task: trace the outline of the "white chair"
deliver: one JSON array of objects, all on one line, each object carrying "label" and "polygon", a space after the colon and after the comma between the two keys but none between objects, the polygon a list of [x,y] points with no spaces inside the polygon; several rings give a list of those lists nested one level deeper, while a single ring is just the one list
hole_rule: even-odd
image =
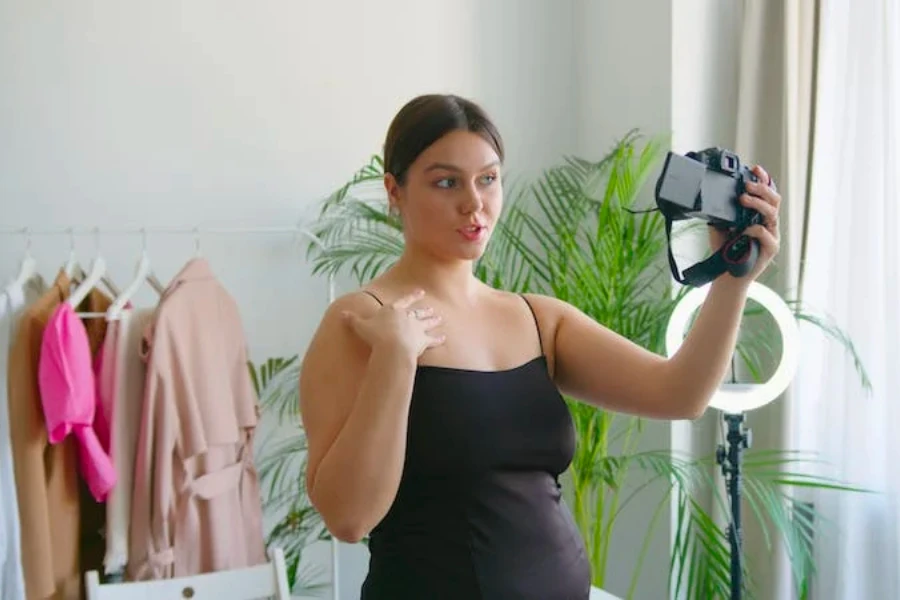
[{"label": "white chair", "polygon": [[589,600],[621,600],[621,599],[599,588],[592,586],[591,588]]},{"label": "white chair", "polygon": [[290,596],[284,553],[279,547],[269,550],[270,562],[251,567],[178,578],[148,581],[101,584],[98,571],[88,571],[85,576],[87,600],[261,600],[266,599],[289,600]]}]

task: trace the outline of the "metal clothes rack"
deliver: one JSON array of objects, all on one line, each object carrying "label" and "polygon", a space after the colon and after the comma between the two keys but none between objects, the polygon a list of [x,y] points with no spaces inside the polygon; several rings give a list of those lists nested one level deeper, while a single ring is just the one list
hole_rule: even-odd
[{"label": "metal clothes rack", "polygon": [[[0,228],[0,235],[19,235],[25,237],[26,253],[30,252],[33,236],[53,236],[64,235],[69,236],[74,250],[74,239],[76,235],[92,235],[99,251],[99,236],[104,235],[141,235],[145,248],[147,234],[182,235],[194,236],[195,250],[200,251],[200,236],[205,235],[259,235],[276,234],[281,235],[292,234],[301,236],[324,249],[325,245],[318,237],[306,228],[301,226],[287,227],[283,226],[267,227],[181,227],[175,226],[135,227],[125,228],[121,227],[103,228],[97,227],[33,228],[27,226],[16,228]],[[340,599],[339,586],[339,542],[332,537],[331,548],[332,570],[332,596],[334,600]],[[333,276],[329,275],[328,280],[329,289],[328,302],[333,303],[335,296],[335,285]]]},{"label": "metal clothes rack", "polygon": [[[0,235],[19,235],[25,237],[26,252],[30,252],[33,236],[69,236],[73,252],[75,236],[92,235],[99,251],[99,239],[101,235],[141,235],[145,251],[147,234],[180,235],[190,235],[194,236],[195,251],[200,252],[200,239],[202,235],[240,235],[293,234],[303,237],[323,249],[325,245],[320,238],[311,232],[308,228],[301,226],[287,227],[283,226],[267,227],[200,227],[168,226],[124,228],[120,227],[106,228],[95,227],[33,228],[27,226],[18,228],[0,228]],[[335,295],[335,286],[334,279],[330,274],[328,278],[329,290],[329,303],[333,302]]]},{"label": "metal clothes rack", "polygon": [[158,227],[108,228],[93,227],[89,228],[77,227],[55,228],[32,228],[27,226],[18,228],[0,228],[0,234],[7,235],[22,235],[27,239],[33,236],[42,236],[67,235],[73,237],[77,235],[92,235],[96,237],[100,235],[138,235],[157,234],[192,235],[196,238],[204,234],[242,234],[246,235],[259,234],[287,234],[292,233],[300,235],[324,248],[323,244],[319,238],[306,228],[301,226],[289,227],[181,227],[168,226]]}]

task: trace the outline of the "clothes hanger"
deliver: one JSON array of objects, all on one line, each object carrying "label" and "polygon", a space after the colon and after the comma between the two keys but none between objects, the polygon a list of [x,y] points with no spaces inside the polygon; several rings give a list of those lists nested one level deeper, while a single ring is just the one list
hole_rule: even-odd
[{"label": "clothes hanger", "polygon": [[[97,249],[97,254],[92,262],[90,271],[87,275],[70,295],[66,301],[72,308],[77,308],[93,289],[101,282],[109,289],[113,296],[118,296],[119,292],[110,280],[107,274],[107,267],[106,262],[100,251],[99,242],[99,231],[95,228],[95,237]],[[80,316],[105,316],[106,313],[88,313]]]},{"label": "clothes hanger", "polygon": [[77,260],[75,249],[75,240],[73,228],[69,228],[70,242],[70,251],[68,259],[63,268],[65,274],[71,281],[80,281],[84,279],[86,275]]},{"label": "clothes hanger", "polygon": [[8,299],[16,288],[21,290],[32,279],[39,276],[36,260],[31,255],[31,236],[30,231],[27,227],[24,231],[26,238],[26,244],[25,253],[21,262],[19,271],[16,277],[0,290],[0,318],[4,318],[9,307]]},{"label": "clothes hanger", "polygon": [[106,316],[107,320],[115,320],[121,318],[121,314],[130,300],[139,289],[144,282],[148,283],[159,295],[163,294],[165,288],[153,272],[147,252],[146,237],[146,231],[142,229],[142,252],[136,268],[135,277],[122,293],[118,295],[113,303],[106,312]]},{"label": "clothes hanger", "polygon": [[20,264],[20,268],[15,280],[11,283],[9,287],[13,286],[22,287],[31,279],[37,275],[37,264],[31,253],[31,235],[30,230],[25,229],[26,245],[25,254]]},{"label": "clothes hanger", "polygon": [[194,235],[194,258],[201,258],[201,250],[200,235],[199,228],[195,227],[193,231]]}]

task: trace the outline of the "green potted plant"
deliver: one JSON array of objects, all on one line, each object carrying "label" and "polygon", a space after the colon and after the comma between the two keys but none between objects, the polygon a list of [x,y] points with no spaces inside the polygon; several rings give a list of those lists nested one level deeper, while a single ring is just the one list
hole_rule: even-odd
[{"label": "green potted plant", "polygon": [[263,417],[271,420],[274,430],[261,442],[257,457],[264,516],[274,522],[266,538],[267,547],[280,547],[284,552],[289,586],[293,596],[318,596],[327,585],[327,576],[318,570],[302,566],[303,551],[316,541],[330,541],[331,537],[318,513],[311,504],[305,489],[306,461],[306,439],[299,417],[299,393],[296,380],[301,358],[296,355],[288,357],[270,357],[258,364],[250,361],[248,367],[261,406]]},{"label": "green potted plant", "polygon": [[[496,287],[511,291],[546,293],[568,301],[604,325],[655,352],[663,353],[667,319],[683,292],[672,289],[665,259],[666,239],[660,214],[634,210],[642,189],[665,149],[659,139],[643,143],[637,132],[630,132],[599,162],[570,157],[524,185],[507,186],[507,200],[492,243],[474,268],[478,277]],[[644,544],[635,561],[628,597],[633,596],[653,529],[672,501],[677,506],[670,578],[676,595],[704,599],[728,597],[729,553],[727,536],[701,499],[711,495],[715,503],[725,506],[712,457],[678,456],[669,449],[639,450],[644,425],[641,419],[609,412],[568,400],[579,442],[569,474],[568,499],[588,550],[594,586],[604,587],[610,553],[609,541],[625,505],[660,482],[667,483],[647,528]],[[324,202],[312,230],[324,244],[308,246],[315,275],[352,275],[360,284],[376,276],[397,259],[403,249],[401,223],[388,213],[384,195],[358,193],[368,187],[378,190],[384,174],[381,156],[376,156]],[[854,489],[826,479],[810,477],[802,472],[803,457],[794,451],[748,451],[744,463],[745,497],[752,509],[748,517],[771,538],[785,545],[792,560],[797,587],[802,590],[814,566],[812,555],[812,530],[820,526],[816,516],[798,509],[789,492],[793,485],[849,490]],[[758,334],[740,340],[737,355],[751,375],[761,378],[765,363],[778,351],[777,339]],[[830,321],[792,302],[797,318],[818,325],[855,356],[863,383],[869,383],[851,341]],[[748,304],[745,320],[760,317],[761,309]]]}]

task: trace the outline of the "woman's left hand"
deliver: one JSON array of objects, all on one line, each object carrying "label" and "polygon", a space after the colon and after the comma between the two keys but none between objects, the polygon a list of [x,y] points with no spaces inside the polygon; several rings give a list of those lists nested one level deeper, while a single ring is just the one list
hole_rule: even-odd
[{"label": "woman's left hand", "polygon": [[[756,210],[762,216],[762,223],[748,227],[743,233],[759,241],[760,250],[758,260],[750,273],[741,279],[749,281],[755,280],[765,269],[779,252],[780,244],[780,236],[778,218],[779,211],[782,199],[769,175],[761,166],[757,165],[752,170],[758,178],[759,182],[746,181],[746,193],[739,198],[743,206]],[[710,237],[710,244],[713,251],[717,251],[729,238],[729,232],[719,230],[713,227],[709,227]]]}]

